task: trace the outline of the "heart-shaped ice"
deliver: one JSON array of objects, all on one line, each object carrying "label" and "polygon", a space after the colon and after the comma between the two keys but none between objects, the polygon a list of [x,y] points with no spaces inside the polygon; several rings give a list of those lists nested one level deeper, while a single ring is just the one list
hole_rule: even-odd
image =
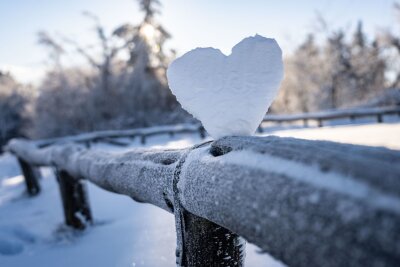
[{"label": "heart-shaped ice", "polygon": [[170,88],[184,108],[202,122],[206,130],[215,138],[231,135],[249,135],[253,134],[262,120],[277,93],[281,81],[283,77],[283,66],[281,49],[275,40],[256,35],[257,36],[246,38],[233,47],[231,55],[225,56],[220,50],[212,48],[197,48],[185,54],[171,63],[167,71],[167,77]]}]

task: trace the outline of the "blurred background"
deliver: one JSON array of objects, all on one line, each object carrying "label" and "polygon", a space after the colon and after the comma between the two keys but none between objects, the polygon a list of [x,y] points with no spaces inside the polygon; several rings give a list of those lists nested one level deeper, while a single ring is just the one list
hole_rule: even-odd
[{"label": "blurred background", "polygon": [[390,0],[360,0],[346,1],[314,0],[296,4],[292,1],[255,1],[133,0],[38,0],[34,1],[15,0],[0,2],[0,147],[13,137],[45,138],[106,129],[120,129],[186,122],[194,119],[182,109],[168,88],[165,74],[167,66],[173,59],[194,48],[214,46],[229,54],[231,47],[245,37],[257,34],[277,39],[284,52],[285,76],[280,91],[269,112],[277,114],[297,113],[351,107],[364,107],[396,105],[400,103],[400,4]]},{"label": "blurred background", "polygon": [[[311,0],[305,1],[235,0],[17,0],[0,0],[0,266],[134,266],[138,267],[175,266],[176,235],[173,216],[154,206],[136,203],[126,196],[113,195],[89,183],[90,200],[93,204],[94,226],[78,233],[64,225],[59,187],[50,167],[42,168],[41,193],[34,198],[28,197],[19,165],[15,157],[9,153],[2,153],[1,149],[11,138],[18,137],[41,139],[101,130],[112,130],[196,122],[191,115],[184,111],[169,90],[166,78],[166,69],[172,60],[197,47],[214,47],[229,55],[232,47],[244,38],[257,34],[277,40],[283,51],[285,68],[285,76],[278,95],[269,110],[269,114],[258,134],[325,140],[372,146],[382,146],[400,151],[400,0]],[[157,126],[146,134],[128,137],[96,139],[85,143],[94,150],[122,152],[138,147],[170,149],[186,148],[205,141],[202,128],[200,134],[174,132],[164,133]],[[246,266],[269,267],[285,266],[249,243],[246,253]],[[309,114],[303,116],[280,116],[285,114],[316,113],[334,116],[324,121]],[[350,109],[354,112],[335,119],[336,110]],[[371,110],[384,111],[367,117]],[[292,117],[297,117],[297,124],[289,122]],[[388,115],[385,111],[388,107],[395,111]]]}]

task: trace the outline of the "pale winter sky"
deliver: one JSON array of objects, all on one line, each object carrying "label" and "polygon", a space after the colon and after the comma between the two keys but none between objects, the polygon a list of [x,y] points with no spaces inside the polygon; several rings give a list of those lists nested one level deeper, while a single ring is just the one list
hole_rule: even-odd
[{"label": "pale winter sky", "polygon": [[[229,54],[231,47],[243,38],[257,33],[267,37],[272,37],[276,39],[283,49],[284,53],[288,53],[305,38],[306,34],[317,29],[316,20],[316,13],[323,14],[332,29],[339,27],[349,30],[354,28],[358,20],[363,20],[366,31],[371,34],[393,27],[395,20],[392,8],[394,0],[309,0],[305,1],[283,0],[161,0],[163,5],[162,14],[158,18],[173,36],[168,46],[174,48],[181,54],[196,47],[212,46],[220,49],[225,53]],[[88,10],[98,15],[105,26],[110,30],[119,25],[126,22],[139,22],[142,16],[137,9],[137,0],[0,0],[0,69],[10,70],[21,82],[36,82],[45,69],[46,51],[36,44],[36,33],[41,30],[45,30],[54,35],[62,35],[74,38],[85,45],[94,40],[93,23],[81,15],[83,10]]]}]

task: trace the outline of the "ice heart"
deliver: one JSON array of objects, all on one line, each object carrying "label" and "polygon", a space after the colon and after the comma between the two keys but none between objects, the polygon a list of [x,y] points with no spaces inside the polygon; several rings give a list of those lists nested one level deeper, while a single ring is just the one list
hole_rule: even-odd
[{"label": "ice heart", "polygon": [[202,122],[206,130],[215,138],[231,135],[249,135],[253,134],[262,120],[277,93],[283,74],[282,51],[275,40],[256,35],[257,36],[246,38],[233,47],[231,55],[227,56],[217,49],[211,48],[197,48],[185,54],[171,63],[167,71],[167,75],[169,86],[184,109],[189,112]]}]

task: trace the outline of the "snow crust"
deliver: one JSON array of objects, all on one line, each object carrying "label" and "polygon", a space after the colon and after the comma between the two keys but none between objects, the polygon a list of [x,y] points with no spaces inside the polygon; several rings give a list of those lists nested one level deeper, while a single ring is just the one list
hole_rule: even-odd
[{"label": "snow crust", "polygon": [[249,135],[253,134],[262,120],[277,93],[283,74],[282,51],[275,40],[256,35],[257,36],[246,38],[233,47],[231,55],[227,56],[217,49],[211,48],[197,48],[185,54],[171,63],[167,71],[167,77],[170,88],[184,108],[202,122],[209,134],[216,139],[224,136],[235,135]]}]

